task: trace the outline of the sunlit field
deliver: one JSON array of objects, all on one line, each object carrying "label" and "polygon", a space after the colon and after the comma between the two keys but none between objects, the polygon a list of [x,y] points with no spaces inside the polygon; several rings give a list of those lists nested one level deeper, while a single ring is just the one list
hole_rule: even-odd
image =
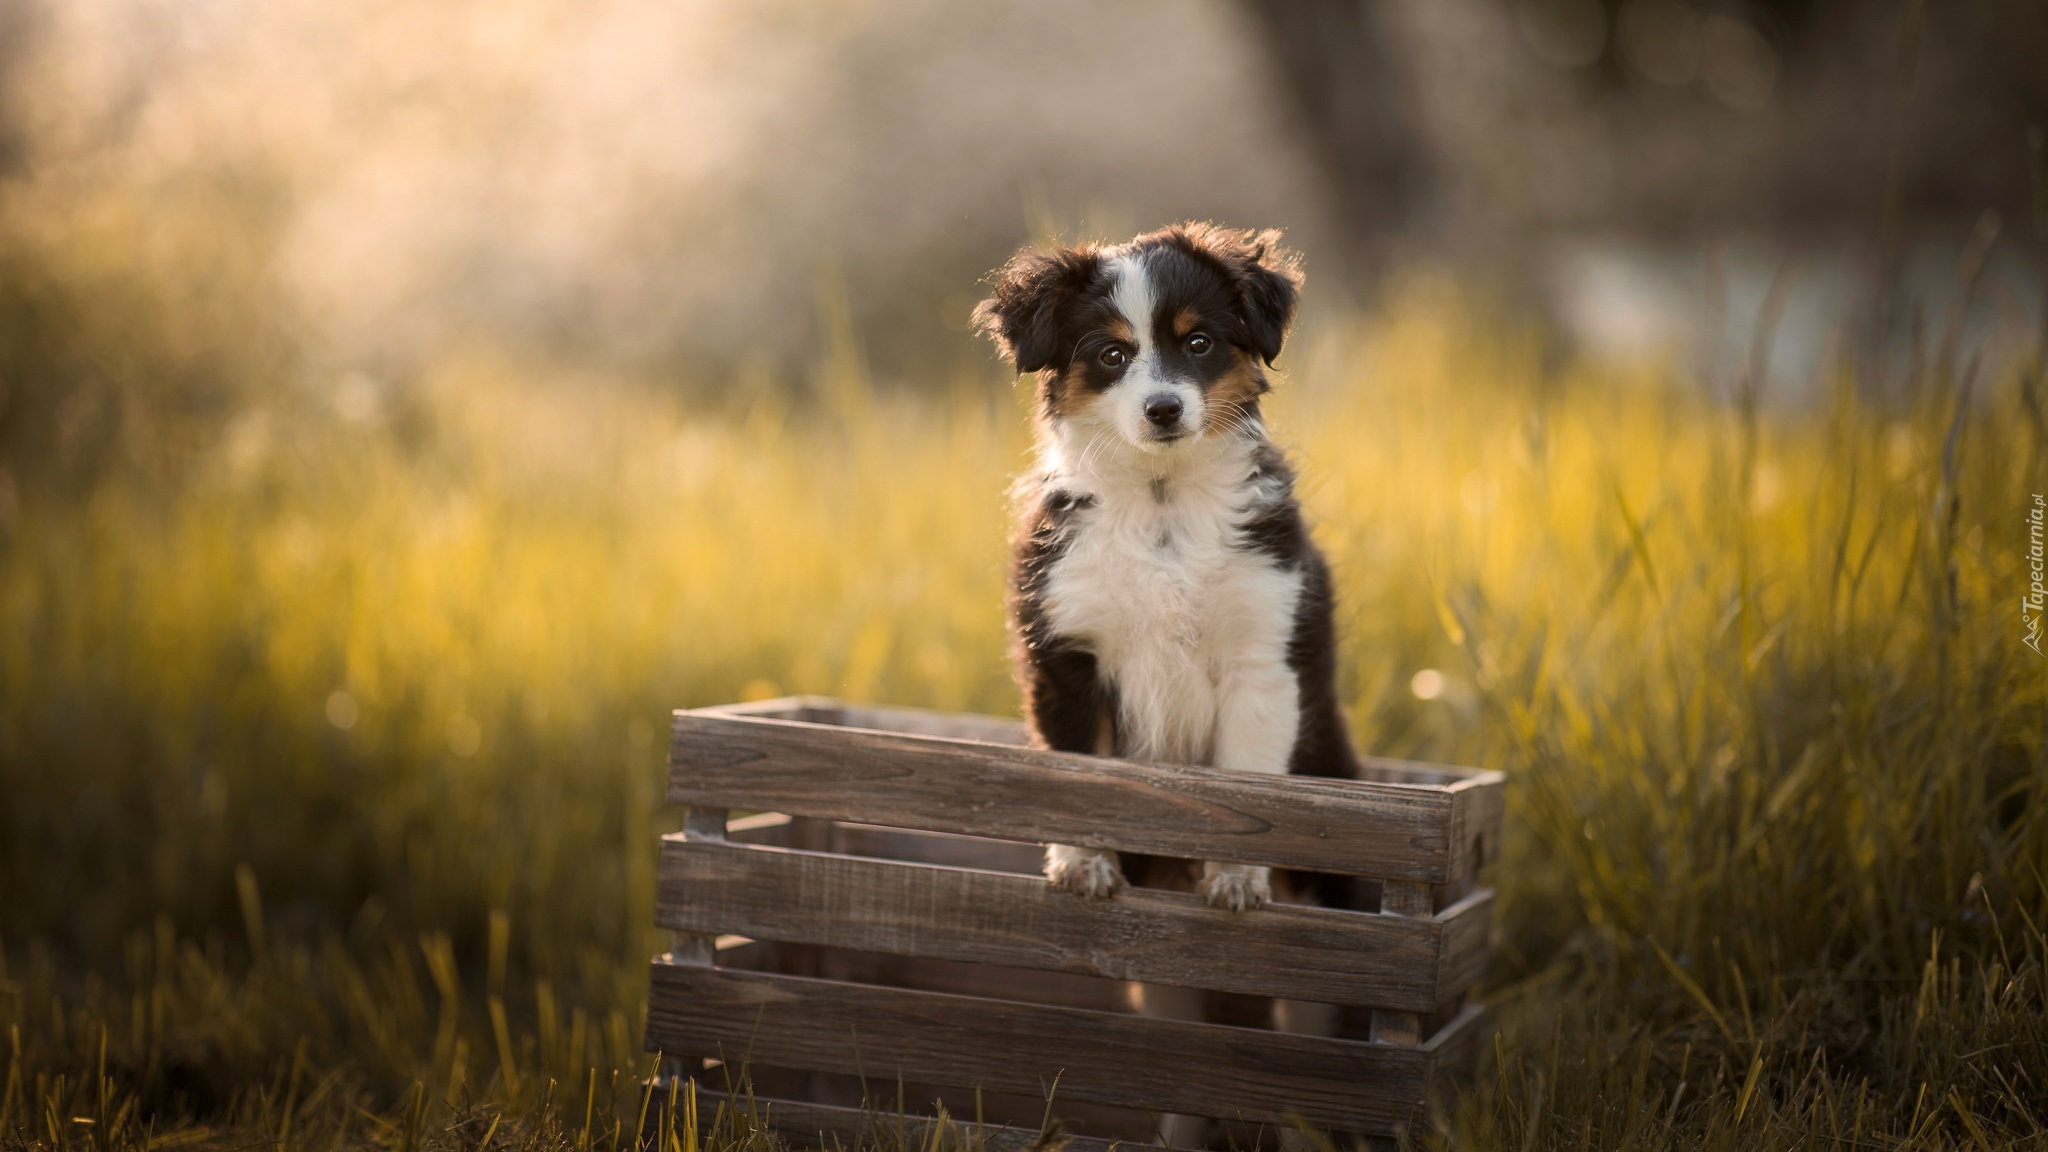
[{"label": "sunlit field", "polygon": [[[626,1148],[641,1126],[639,1029],[650,928],[667,710],[788,692],[1014,714],[1002,616],[1008,484],[1029,462],[1024,392],[989,363],[944,380],[874,381],[845,336],[807,380],[618,380],[485,348],[453,351],[398,385],[362,377],[251,393],[202,420],[172,465],[117,449],[89,480],[9,483],[0,522],[0,1142],[12,1148]],[[1975,1146],[2047,1140],[2048,663],[2023,643],[2030,493],[2047,488],[2039,360],[1979,369],[1939,333],[1872,368],[1839,370],[1797,403],[1734,364],[1704,383],[1677,364],[1593,370],[1449,283],[1417,278],[1376,312],[1302,333],[1270,411],[1340,580],[1344,689],[1359,744],[1376,752],[1508,771],[1510,843],[1488,879],[1502,891],[1487,995],[1500,1028],[1468,1090],[1413,1140],[1455,1148]],[[665,1148],[767,1146],[756,1129],[645,1119]]]}]

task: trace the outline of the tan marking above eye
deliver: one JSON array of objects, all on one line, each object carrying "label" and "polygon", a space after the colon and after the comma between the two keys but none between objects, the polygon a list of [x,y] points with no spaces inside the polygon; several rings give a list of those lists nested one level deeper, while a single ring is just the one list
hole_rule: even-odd
[{"label": "tan marking above eye", "polygon": [[1264,390],[1262,377],[1255,366],[1242,357],[1237,357],[1228,372],[1216,379],[1206,395],[1205,412],[1205,427],[1212,432],[1220,431],[1241,419],[1247,405],[1255,401]]},{"label": "tan marking above eye", "polygon": [[1183,339],[1193,332],[1199,324],[1199,318],[1192,310],[1182,309],[1175,314],[1173,321],[1173,330],[1177,339]]}]

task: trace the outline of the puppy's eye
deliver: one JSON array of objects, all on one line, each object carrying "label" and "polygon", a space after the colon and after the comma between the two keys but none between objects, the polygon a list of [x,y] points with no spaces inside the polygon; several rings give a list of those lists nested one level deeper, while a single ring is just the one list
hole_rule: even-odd
[{"label": "puppy's eye", "polygon": [[1209,352],[1212,346],[1212,339],[1204,333],[1196,333],[1189,336],[1186,341],[1186,348],[1191,355],[1202,356]]},{"label": "puppy's eye", "polygon": [[1100,363],[1106,367],[1113,369],[1121,368],[1127,363],[1127,357],[1125,351],[1119,347],[1113,346],[1104,350],[1098,357]]}]

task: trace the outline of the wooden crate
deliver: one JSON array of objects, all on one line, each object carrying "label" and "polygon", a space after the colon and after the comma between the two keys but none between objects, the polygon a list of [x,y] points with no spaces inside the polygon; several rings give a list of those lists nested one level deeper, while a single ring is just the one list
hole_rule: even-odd
[{"label": "wooden crate", "polygon": [[[863,1098],[918,1113],[942,1099],[953,1116],[1004,1123],[1034,1134],[1055,1079],[1054,1111],[1085,1148],[1101,1140],[1147,1141],[1157,1115],[1178,1112],[1233,1121],[1239,1141],[1301,1121],[1328,1130],[1384,1135],[1418,1119],[1432,1090],[1472,1065],[1483,1013],[1462,999],[1485,963],[1494,892],[1475,886],[1474,870],[1497,851],[1502,809],[1501,774],[1368,758],[1363,779],[1338,781],[1131,762],[1030,749],[1020,722],[792,698],[674,714],[668,800],[688,807],[684,831],[663,839],[656,920],[678,935],[652,969],[646,1043],[707,1090],[722,1089],[742,1064],[774,1123],[797,1136],[850,1135],[863,1121]],[[1352,886],[1364,911],[1282,903],[1241,915],[1209,908],[1193,893],[1135,888],[1100,902],[1053,890],[1037,873],[1044,841],[1192,859],[1222,859],[1369,879]],[[1216,1023],[1146,1018],[1126,1008],[1126,980],[1210,990]],[[1285,1034],[1265,1026],[1269,999],[1284,998],[1338,1006],[1336,1036]]]}]

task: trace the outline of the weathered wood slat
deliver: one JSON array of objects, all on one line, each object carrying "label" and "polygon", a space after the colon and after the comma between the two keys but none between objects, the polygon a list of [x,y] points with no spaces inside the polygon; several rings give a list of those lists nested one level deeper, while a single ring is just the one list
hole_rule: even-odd
[{"label": "weathered wood slat", "polygon": [[740,843],[831,852],[859,856],[1035,875],[1041,873],[1044,851],[1042,844],[852,823],[793,818],[779,813],[763,813],[731,822],[727,838]]},{"label": "weathered wood slat", "polygon": [[1495,893],[1491,888],[1476,890],[1437,913],[1435,919],[1444,925],[1444,934],[1437,985],[1445,991],[1447,998],[1470,989],[1482,976],[1488,960]]},{"label": "weathered wood slat", "polygon": [[795,977],[656,964],[651,974],[647,1045],[670,1056],[744,1058],[767,1064],[1014,1092],[1036,1093],[1057,1074],[1062,1094],[1149,1110],[1280,1122],[1294,1112],[1316,1126],[1378,1132],[1416,1119],[1424,1103],[1437,1050],[1477,1020],[1473,1009],[1425,1046],[1404,1047],[1040,1006],[988,999],[852,985]]},{"label": "weathered wood slat", "polygon": [[[1412,882],[1388,881],[1382,884],[1380,917],[1391,923],[1399,923],[1412,917],[1417,922],[1432,915],[1433,899],[1431,886]],[[1385,1008],[1375,1010],[1372,1017],[1371,1036],[1372,1040],[1401,1044],[1416,1044],[1421,1038],[1421,1012],[1433,1009],[1437,1001],[1433,1001],[1420,1011],[1396,1011]]]},{"label": "weathered wood slat", "polygon": [[1499,857],[1505,808],[1505,778],[1502,773],[1490,771],[1484,773],[1476,772],[1469,778],[1445,789],[1454,797],[1449,840],[1463,849],[1462,867],[1446,880],[1438,882],[1453,885]]},{"label": "weathered wood slat", "polygon": [[[1479,969],[1462,957],[1447,968],[1444,953],[1449,939],[1470,948],[1473,934],[1464,921],[1491,918],[1490,901],[1468,900],[1450,918],[1409,918],[1299,905],[1275,905],[1242,915],[1214,909],[1191,894],[1131,888],[1107,901],[1093,901],[1058,891],[1037,877],[761,847],[687,841],[674,835],[664,838],[657,898],[657,924],[683,933],[729,932],[753,938],[961,961],[1018,966],[1267,996],[1428,1012],[1476,978]],[[1445,986],[1446,974],[1465,983]]]},{"label": "weathered wood slat", "polygon": [[817,950],[817,975],[823,978],[910,989],[1028,1001],[1032,1003],[1113,1012],[1128,1011],[1127,985],[1122,982],[1076,973],[883,954],[844,949],[821,948]]},{"label": "weathered wood slat", "polygon": [[1434,1087],[1442,1100],[1454,1099],[1460,1082],[1471,1077],[1478,1065],[1481,1051],[1495,1033],[1485,1027],[1485,1009],[1481,1005],[1467,1003],[1423,1047],[1431,1052],[1431,1072]]},{"label": "weathered wood slat", "polygon": [[[829,697],[795,696],[744,704],[726,705],[700,711],[714,714],[789,721],[1021,746],[1030,745],[1029,731],[1020,720],[974,714],[958,714],[903,707],[850,705]],[[1491,860],[1500,848],[1487,840],[1497,837],[1504,801],[1498,774],[1384,757],[1360,757],[1358,779],[1368,782],[1424,786],[1476,792],[1461,810],[1465,819],[1455,835],[1473,841],[1475,864]]]},{"label": "weathered wood slat", "polygon": [[1040,876],[1045,852],[1042,844],[851,823],[835,822],[830,838],[830,851],[857,856],[997,871]]},{"label": "weathered wood slat", "polygon": [[[746,1115],[750,1107],[768,1126],[794,1140],[797,1147],[830,1147],[825,1138],[837,1137],[842,1147],[872,1146],[878,1137],[902,1138],[898,1146],[908,1148],[931,1147],[932,1128],[940,1122],[933,1117],[908,1112],[844,1107],[768,1097],[741,1098],[703,1087],[701,1080],[696,1099],[701,1123],[709,1124],[720,1105]],[[1038,1129],[1016,1126],[976,1125],[972,1116],[954,1116],[949,1123],[964,1137],[979,1139],[986,1152],[1027,1152],[1039,1135]],[[1059,1147],[1065,1152],[1108,1152],[1118,1148],[1141,1152],[1155,1152],[1161,1146],[1063,1133]],[[648,1089],[656,1093],[657,1107],[666,1105],[669,1090],[666,1081],[655,1081]]]},{"label": "weathered wood slat", "polygon": [[[1481,1042],[1480,1009],[1459,1006],[1485,964],[1493,893],[1474,889],[1476,868],[1498,854],[1503,794],[1500,774],[1368,758],[1357,781],[1304,780],[1058,754],[1030,748],[1019,721],[795,697],[677,715],[671,749],[670,799],[691,806],[686,832],[665,842],[658,918],[677,932],[675,953],[655,968],[647,1038],[670,1056],[743,1059],[786,1080],[777,1127],[793,1136],[859,1138],[859,1076],[925,1086],[919,1099],[1034,1101],[1057,1073],[1066,1107],[1122,1119],[1088,1133],[1114,1137],[1150,1109],[1274,1123],[1295,1112],[1320,1127],[1382,1133],[1415,1117],[1427,1091],[1469,1071]],[[1188,894],[1137,889],[1093,904],[1053,891],[1037,875],[1044,840],[1189,859],[1225,859],[1361,876],[1350,899],[1381,914],[1282,905],[1235,917],[1208,909]],[[1347,1040],[1130,1015],[1123,980],[1211,988],[1208,1019],[1259,1025],[1272,998],[1344,1006],[1336,1023]],[[1069,1148],[1108,1152],[1107,1141],[1075,1138]],[[724,822],[723,808],[771,812]],[[1019,1150],[1037,1133],[1014,1132]]]},{"label": "weathered wood slat", "polygon": [[[1015,746],[1027,746],[1032,742],[1027,726],[1019,719],[968,713],[952,713],[908,707],[849,704],[827,696],[794,696],[743,704],[723,705],[698,711],[772,719],[792,720],[835,726],[978,741]],[[1360,779],[1379,782],[1449,787],[1471,778],[1473,772],[1425,762],[1366,756],[1359,759]]]},{"label": "weathered wood slat", "polygon": [[1149,765],[1033,749],[739,716],[678,711],[673,720],[669,800],[677,804],[774,810],[797,815],[1018,840],[1048,841],[1198,859],[1220,859],[1432,883],[1446,883],[1466,873],[1497,839],[1499,773],[1479,773],[1447,787],[1270,776],[1214,768]]},{"label": "weathered wood slat", "polygon": [[1026,746],[1031,742],[1028,728],[1019,720],[969,714],[947,713],[906,708],[851,705],[840,705],[836,717],[826,721],[847,727],[913,734],[1014,746]]},{"label": "weathered wood slat", "polygon": [[[684,829],[677,839],[698,843],[724,843],[727,833],[727,810],[719,808],[692,807],[685,815]],[[677,932],[673,939],[670,956],[675,963],[708,966],[713,963],[717,945],[715,934],[692,932]]]},{"label": "weathered wood slat", "polygon": [[794,719],[825,723],[835,723],[839,703],[832,698],[798,695],[751,701],[727,703],[696,710],[705,713],[778,719]]},{"label": "weathered wood slat", "polygon": [[1031,742],[1028,730],[1021,720],[968,713],[953,713],[908,707],[848,704],[830,697],[794,696],[697,710],[701,712],[768,719],[794,720],[818,724],[1022,746]]},{"label": "weathered wood slat", "polygon": [[[841,948],[747,940],[735,935],[719,937],[715,962],[719,967],[806,976],[875,985],[1029,1001],[1033,1003],[1115,1012],[1129,1011],[1126,982],[1075,973],[877,953]],[[672,953],[667,963],[686,962]]]}]

